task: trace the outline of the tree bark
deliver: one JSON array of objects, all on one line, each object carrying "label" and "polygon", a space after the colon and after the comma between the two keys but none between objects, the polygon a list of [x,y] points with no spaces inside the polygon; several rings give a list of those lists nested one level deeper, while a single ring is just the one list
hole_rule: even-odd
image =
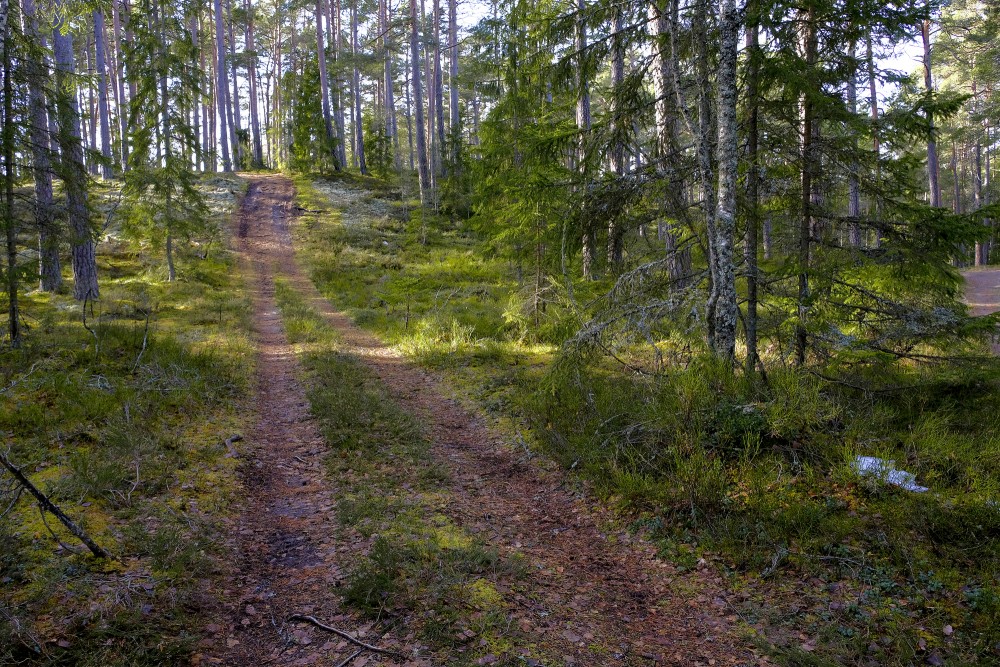
[{"label": "tree bark", "polygon": [[263,167],[263,154],[259,119],[258,102],[258,61],[256,49],[253,18],[255,9],[250,0],[245,0],[245,9],[247,16],[247,23],[245,33],[246,48],[248,53],[248,66],[249,96],[250,100],[249,109],[251,128],[254,167]]},{"label": "tree bark", "polygon": [[747,45],[748,68],[746,93],[749,107],[749,113],[747,133],[748,177],[746,236],[744,249],[747,278],[747,302],[745,326],[746,344],[745,372],[748,377],[754,377],[759,359],[758,344],[758,231],[760,223],[759,188],[760,175],[759,154],[759,89],[760,67],[759,32],[759,4],[753,1],[748,8]]},{"label": "tree bark", "polygon": [[118,97],[116,109],[119,124],[120,144],[119,150],[122,168],[123,172],[128,170],[129,150],[128,136],[129,116],[128,108],[129,104],[125,91],[126,67],[122,37],[120,12],[118,0],[113,0],[112,7],[113,30],[118,71],[117,82]]},{"label": "tree bark", "polygon": [[233,167],[230,155],[228,121],[228,114],[227,109],[228,105],[226,67],[226,55],[224,39],[224,25],[221,4],[221,0],[214,0],[214,6],[216,41],[216,75],[215,79],[216,89],[216,99],[219,127],[218,136],[221,152],[222,168],[224,172],[231,172]]},{"label": "tree bark", "polygon": [[[796,342],[795,347],[797,363],[802,366],[805,362],[807,347],[807,331],[806,324],[810,291],[809,286],[809,272],[812,230],[813,226],[813,183],[815,166],[814,125],[814,106],[810,95],[803,92],[801,101],[802,127],[802,160],[800,200],[801,204],[798,249],[799,272],[798,277],[798,322],[796,326]],[[818,55],[818,41],[816,31],[814,8],[810,5],[803,13],[803,29],[802,45],[805,64],[810,71],[815,66]]]},{"label": "tree bark", "polygon": [[400,168],[401,161],[394,93],[394,77],[392,63],[392,56],[391,27],[390,23],[391,15],[388,8],[389,0],[380,0],[380,21],[382,37],[384,68],[384,87],[385,129],[387,138],[392,141],[394,156],[394,165],[396,169]]},{"label": "tree bark", "polygon": [[28,62],[30,136],[35,197],[34,206],[35,219],[39,237],[39,286],[43,291],[56,292],[62,284],[58,228],[53,196],[52,169],[49,149],[51,142],[45,88],[49,73],[42,54],[45,47],[45,40],[38,27],[34,0],[24,0],[23,13],[29,36],[40,47],[36,58],[31,58]]},{"label": "tree bark", "polygon": [[737,60],[740,19],[734,0],[722,0],[720,11],[720,50],[717,77],[717,106],[718,128],[717,160],[719,176],[715,237],[709,241],[714,244],[717,270],[713,280],[713,289],[715,293],[714,353],[729,364],[734,364],[737,320],[737,303],[734,256],[736,217],[736,193],[738,174],[738,156],[739,148],[737,114]]},{"label": "tree bark", "polygon": [[434,84],[435,118],[437,136],[438,156],[441,162],[439,166],[440,172],[444,174],[444,151],[447,146],[444,119],[442,58],[441,49],[441,9],[440,0],[434,0],[433,16],[434,24]]},{"label": "tree bark", "polygon": [[[577,167],[584,182],[583,187],[586,188],[587,168],[587,147],[591,126],[591,115],[589,86],[585,70],[585,52],[587,48],[587,35],[585,19],[585,0],[576,0],[577,17],[576,22],[576,50],[578,55],[577,82],[576,124],[579,135],[577,146]],[[593,226],[584,219],[582,234],[582,274],[585,279],[592,279],[594,275],[595,251],[596,240]]]},{"label": "tree bark", "polygon": [[327,71],[324,43],[323,19],[324,15],[322,8],[321,0],[316,0],[316,11],[315,15],[318,64],[319,68],[322,110],[327,143],[335,172],[340,170],[339,155],[336,148],[336,139],[334,135],[333,121],[330,104],[330,94]]},{"label": "tree bark", "polygon": [[417,0],[410,0],[410,13],[411,25],[410,40],[411,72],[415,118],[416,144],[415,150],[416,154],[421,207],[426,207],[429,182],[424,124],[423,103],[423,96],[421,84],[421,62],[419,50]]},{"label": "tree bark", "polygon": [[459,103],[459,85],[458,81],[459,69],[458,23],[457,14],[457,0],[449,0],[449,73],[450,115],[450,130],[452,145],[452,162],[457,168],[461,155],[462,142],[460,108]]},{"label": "tree bark", "polygon": [[4,164],[4,189],[2,223],[5,231],[6,247],[6,289],[8,297],[8,330],[11,348],[19,348],[21,344],[20,317],[18,294],[18,274],[16,268],[17,253],[16,242],[18,229],[14,209],[14,182],[15,178],[14,151],[15,134],[14,130],[13,103],[14,92],[12,80],[13,61],[12,46],[12,32],[10,26],[14,21],[12,7],[9,0],[0,0],[0,55],[3,59],[2,70],[3,79],[2,130],[0,134]]},{"label": "tree bark", "polygon": [[[625,146],[621,139],[623,116],[620,100],[622,93],[620,89],[624,81],[624,28],[623,9],[617,8],[614,17],[612,41],[612,98],[611,105],[614,128],[618,135],[610,149],[610,155],[612,170],[618,178],[624,176],[627,170]],[[623,259],[623,248],[624,232],[619,221],[612,218],[608,225],[608,237],[607,260],[609,268],[616,272],[620,270]]]},{"label": "tree bark", "polygon": [[[929,133],[928,137],[927,150],[928,175],[930,204],[934,207],[941,207],[941,190],[939,180],[939,164],[933,114],[928,110],[927,119]],[[933,93],[933,83],[931,57],[930,28],[930,19],[928,18],[921,23],[921,32],[923,47],[924,86],[928,94]]]},{"label": "tree bark", "polygon": [[99,298],[94,233],[89,217],[86,169],[83,162],[80,116],[75,93],[75,70],[72,38],[69,33],[63,34],[64,23],[61,1],[57,6],[57,20],[53,36],[53,43],[57,90],[58,140],[61,158],[59,169],[66,195],[74,282],[74,297],[81,302]]},{"label": "tree bark", "polygon": [[104,179],[110,179],[112,175],[111,166],[111,137],[108,96],[105,43],[106,37],[103,11],[95,10],[92,14],[94,26],[95,42],[95,58],[98,89],[98,107],[101,137],[100,142],[101,154],[105,161],[101,169]]},{"label": "tree bark", "polygon": [[[849,245],[853,247],[859,247],[861,243],[860,212],[859,164],[857,158],[852,158],[849,165],[848,182],[848,203]],[[856,42],[852,40],[849,48],[850,74],[847,84],[847,97],[848,109],[852,116],[857,113],[857,71]],[[856,141],[852,141],[851,146],[852,151],[857,148]]]},{"label": "tree bark", "polygon": [[235,49],[235,40],[232,16],[232,0],[227,0],[227,18],[230,56],[229,64],[232,81],[231,104],[233,125],[232,126],[233,151],[236,165],[240,168],[245,168],[245,161],[243,145],[240,139],[242,124],[238,80],[237,74],[238,70]]},{"label": "tree bark", "polygon": [[368,172],[365,156],[360,79],[360,71],[357,65],[357,58],[359,49],[358,32],[358,0],[354,0],[351,11],[351,28],[352,50],[354,56],[353,80],[354,96],[353,101],[356,120],[355,125],[359,171],[367,176]]}]

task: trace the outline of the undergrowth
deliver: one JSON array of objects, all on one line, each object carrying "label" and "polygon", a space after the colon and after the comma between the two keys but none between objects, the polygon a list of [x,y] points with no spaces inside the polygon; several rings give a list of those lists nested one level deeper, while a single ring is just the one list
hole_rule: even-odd
[{"label": "undergrowth", "polygon": [[518,585],[523,567],[518,558],[504,555],[450,521],[440,510],[447,501],[442,488],[448,479],[446,470],[430,458],[428,442],[412,417],[394,404],[373,374],[341,348],[336,332],[290,287],[279,278],[276,293],[289,341],[295,345],[304,368],[311,410],[330,449],[327,463],[330,477],[337,480],[340,491],[336,511],[342,539],[352,553],[353,564],[339,593],[347,604],[369,618],[386,622],[388,626],[403,626],[433,650],[437,664],[473,665],[480,657],[513,653],[518,629],[508,627],[505,595]]},{"label": "undergrowth", "polygon": [[[252,346],[249,336],[249,307],[234,260],[224,247],[206,252],[206,238],[178,250],[179,281],[167,284],[163,266],[141,248],[115,238],[114,231],[97,249],[102,298],[84,308],[67,296],[32,292],[21,297],[27,329],[22,349],[0,351],[0,433],[11,460],[116,559],[95,561],[53,516],[44,519],[26,493],[0,519],[0,663],[93,666],[183,664],[200,635],[200,611],[210,604],[205,581],[216,569],[220,554],[219,519],[226,513],[236,474],[222,441],[240,428],[239,407],[250,386]],[[215,211],[220,215],[233,206],[241,181],[215,178],[204,187],[228,192]],[[0,512],[17,492],[10,486]]]},{"label": "undergrowth", "polygon": [[[707,561],[727,576],[738,623],[785,665],[993,663],[1000,658],[1000,505],[1000,374],[990,364],[954,367],[880,366],[866,380],[872,392],[775,364],[766,381],[749,382],[690,349],[690,340],[662,341],[662,349],[680,350],[652,377],[617,362],[646,366],[625,347],[617,360],[558,348],[583,324],[580,304],[611,285],[607,280],[573,284],[573,294],[561,292],[556,279],[540,281],[492,255],[470,230],[449,220],[421,216],[412,203],[386,198],[350,177],[320,182],[303,176],[296,179],[301,206],[323,212],[305,216],[295,228],[300,254],[320,290],[361,324],[414,359],[444,373],[454,390],[493,416],[512,440],[527,440],[585,479],[682,569]],[[851,465],[858,455],[881,457],[914,474],[929,493],[911,493],[857,473]]]}]

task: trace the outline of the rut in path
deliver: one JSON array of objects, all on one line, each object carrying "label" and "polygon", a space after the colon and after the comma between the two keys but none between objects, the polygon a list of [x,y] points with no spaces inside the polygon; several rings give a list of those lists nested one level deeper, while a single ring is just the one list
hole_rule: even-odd
[{"label": "rut in path", "polygon": [[[530,596],[510,601],[510,613],[548,654],[561,657],[551,664],[600,665],[738,665],[765,664],[733,635],[725,618],[727,605],[722,583],[707,571],[681,574],[655,557],[654,548],[619,531],[608,535],[609,518],[589,507],[585,497],[568,490],[563,473],[552,466],[521,458],[479,419],[448,398],[436,377],[410,364],[336,310],[321,296],[296,263],[289,228],[292,221],[292,184],[282,176],[254,176],[239,217],[240,247],[254,274],[254,319],[261,349],[258,369],[257,426],[250,435],[245,479],[247,494],[244,512],[233,528],[240,557],[225,596],[227,606],[205,646],[207,661],[229,664],[339,664],[351,649],[312,629],[290,628],[282,621],[292,613],[309,613],[352,631],[358,623],[342,608],[333,588],[352,555],[336,543],[335,484],[322,473],[323,443],[309,413],[294,354],[285,337],[274,297],[274,274],[277,270],[341,335],[345,348],[374,371],[395,401],[423,425],[435,459],[449,469],[444,514],[467,531],[478,534],[503,553],[520,553],[527,561]],[[413,656],[414,647],[388,635],[375,642]]]}]

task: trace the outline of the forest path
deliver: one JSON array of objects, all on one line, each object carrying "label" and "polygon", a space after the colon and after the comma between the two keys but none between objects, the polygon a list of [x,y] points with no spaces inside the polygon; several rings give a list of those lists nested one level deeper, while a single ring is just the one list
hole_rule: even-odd
[{"label": "forest path", "polygon": [[965,280],[965,301],[969,305],[971,314],[978,316],[985,315],[1000,311],[1000,268],[994,267],[982,267],[963,271],[962,274]]},{"label": "forest path", "polygon": [[[395,402],[417,419],[430,443],[432,456],[450,472],[442,486],[442,513],[467,532],[477,534],[504,555],[520,554],[528,564],[523,589],[530,593],[508,599],[510,620],[554,661],[519,661],[515,664],[620,665],[750,665],[766,663],[732,633],[724,584],[708,567],[682,574],[656,556],[654,547],[611,526],[610,518],[568,485],[564,472],[513,449],[481,419],[450,399],[438,378],[410,363],[331,306],[295,262],[289,224],[293,219],[293,186],[284,176],[254,176],[239,217],[241,247],[255,278],[254,315],[261,349],[258,370],[258,425],[251,434],[246,474],[247,503],[234,528],[240,553],[232,591],[225,592],[227,621],[211,628],[217,637],[204,643],[216,655],[209,661],[230,664],[339,664],[348,648],[307,627],[290,633],[283,621],[291,613],[309,613],[352,631],[354,627],[333,590],[342,568],[351,568],[351,546],[336,544],[335,483],[323,474],[324,445],[310,414],[296,359],[284,335],[274,296],[274,277],[278,272],[341,336],[342,349],[373,370]],[[347,189],[345,201],[333,202],[348,217],[353,201],[369,193]],[[400,642],[387,635],[376,642],[413,655]],[[372,664],[391,664],[391,660],[368,654]]]}]

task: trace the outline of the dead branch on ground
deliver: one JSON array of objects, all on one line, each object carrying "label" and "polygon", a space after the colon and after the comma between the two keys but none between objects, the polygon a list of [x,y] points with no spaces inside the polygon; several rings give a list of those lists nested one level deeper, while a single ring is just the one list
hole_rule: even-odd
[{"label": "dead branch on ground", "polygon": [[326,631],[337,635],[355,644],[363,649],[394,657],[401,660],[405,659],[405,656],[395,651],[368,644],[356,638],[344,631],[325,624],[321,622],[314,617],[310,616],[296,614],[289,617],[287,621],[304,621]]},{"label": "dead branch on ground", "polygon": [[7,469],[23,488],[33,495],[38,503],[41,510],[47,511],[54,516],[98,558],[113,560],[112,556],[95,542],[74,522],[27,478],[10,460],[6,454],[0,452],[0,465]]}]

